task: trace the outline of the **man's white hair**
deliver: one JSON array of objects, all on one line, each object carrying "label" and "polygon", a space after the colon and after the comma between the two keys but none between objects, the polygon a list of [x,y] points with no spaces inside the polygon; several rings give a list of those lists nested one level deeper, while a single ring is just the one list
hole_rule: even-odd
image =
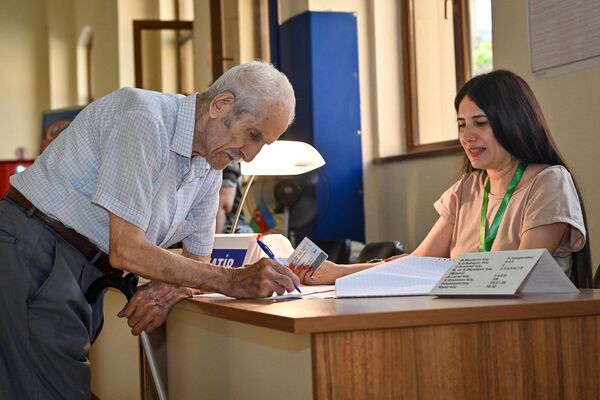
[{"label": "man's white hair", "polygon": [[[295,98],[294,91],[287,77],[270,63],[259,60],[249,62],[232,67],[217,79],[207,90],[200,94],[201,100],[208,103],[218,95],[224,92],[231,92],[235,98],[235,103],[230,117],[236,118],[245,113],[249,113],[258,118],[264,118],[264,111],[268,110],[270,106],[278,106],[289,113],[289,125],[295,118]],[[229,117],[227,122],[232,121]]]}]

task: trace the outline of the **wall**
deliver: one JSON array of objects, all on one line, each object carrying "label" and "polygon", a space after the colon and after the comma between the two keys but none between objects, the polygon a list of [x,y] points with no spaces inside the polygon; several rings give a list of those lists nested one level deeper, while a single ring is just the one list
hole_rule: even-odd
[{"label": "wall", "polygon": [[[398,94],[402,89],[401,71],[393,63],[401,57],[398,39],[400,27],[395,22],[400,18],[397,2],[389,0],[359,0],[340,2],[325,0],[306,0],[292,3],[280,2],[280,22],[304,11],[348,11],[357,13],[359,36],[359,63],[365,199],[366,231],[367,241],[397,239],[404,243],[408,250],[414,249],[422,240],[438,217],[432,204],[461,175],[462,154],[408,160],[382,165],[373,165],[373,158],[381,155],[394,154],[403,149],[402,136],[403,104]],[[522,76],[531,84],[541,104],[557,143],[572,167],[574,175],[581,187],[587,208],[593,260],[595,266],[600,260],[600,239],[594,240],[600,233],[600,212],[593,205],[600,203],[600,192],[595,177],[600,171],[594,151],[600,146],[600,136],[594,133],[600,123],[600,66],[550,78],[534,79],[530,73],[527,12],[527,0],[508,0],[493,3],[493,14],[495,67],[510,69]]]},{"label": "wall", "polygon": [[76,59],[76,50],[77,36],[75,35],[74,20],[74,0],[51,0],[52,6],[47,6],[48,42],[48,51],[50,83],[50,109],[55,109],[69,107],[77,105]]},{"label": "wall", "polygon": [[506,0],[492,3],[494,50],[494,67],[511,69],[528,81],[540,102],[551,131],[563,155],[570,164],[573,174],[583,193],[583,197],[587,210],[593,263],[595,267],[600,261],[600,188],[597,181],[600,170],[597,151],[600,147],[600,135],[598,131],[600,124],[600,66],[588,68],[549,78],[534,79],[530,71],[528,35],[527,0]]},{"label": "wall", "polygon": [[30,157],[36,155],[39,149],[41,116],[42,110],[48,109],[50,104],[49,87],[48,41],[46,39],[46,11],[45,2],[36,2],[17,0],[1,0],[0,5],[0,52],[2,59],[0,66],[0,108],[2,115],[0,122],[0,160],[15,159],[15,149],[22,146],[26,148]]},{"label": "wall", "polygon": [[133,34],[133,25],[132,21],[138,19],[159,19],[159,11],[160,5],[157,0],[148,1],[140,0],[118,0],[118,38],[118,67],[119,87],[135,87],[134,55]]},{"label": "wall", "polygon": [[194,69],[195,89],[200,92],[205,90],[213,81],[212,72],[211,43],[210,20],[210,9],[208,0],[196,0],[194,4]]},{"label": "wall", "polygon": [[[596,151],[600,146],[600,136],[596,132],[600,123],[600,67],[590,68],[550,78],[534,79],[530,73],[527,12],[527,0],[506,0],[492,3],[494,60],[495,67],[510,69],[523,77],[530,83],[540,102],[553,134],[566,159],[570,162],[574,175],[582,189],[588,213],[588,223],[590,230],[593,265],[597,265],[600,260],[600,211],[596,205],[600,203],[600,189],[596,179],[600,171]],[[419,160],[409,160],[382,166],[367,166],[380,189],[376,194],[366,193],[369,214],[384,218],[375,210],[395,210],[386,214],[385,224],[367,219],[367,232],[369,240],[396,238],[404,242],[409,250],[415,249],[437,217],[432,204],[445,189],[457,178],[460,167],[461,156],[446,156]]]},{"label": "wall", "polygon": [[118,11],[118,0],[105,0],[101,2],[90,0],[76,0],[75,5],[75,30],[77,37],[85,26],[91,26],[93,38],[92,64],[93,76],[92,83],[94,100],[99,98],[119,88],[119,46]]},{"label": "wall", "polygon": [[[280,1],[280,22],[308,9],[315,11],[347,11],[357,13],[359,40],[359,62],[366,227],[367,241],[398,239],[410,250],[417,246],[437,217],[432,204],[445,189],[456,180],[460,173],[461,155],[406,161],[383,165],[372,165],[373,158],[402,148],[402,99],[398,94],[402,90],[401,73],[393,61],[400,58],[397,19],[399,11],[394,0],[350,0],[342,2],[327,0],[305,0],[294,2]],[[56,53],[60,48],[58,37],[78,36],[84,26],[91,25],[94,33],[94,85],[96,98],[133,81],[132,67],[127,66],[129,50],[123,50],[132,42],[117,14],[126,1],[60,0],[63,7],[74,2],[74,29],[68,28],[69,10],[62,15],[46,10],[45,2],[26,0],[3,0],[0,4],[0,50],[5,57],[0,65],[0,104],[2,108],[0,159],[14,159],[14,148],[24,145],[35,156],[39,145],[40,112],[51,107],[68,103],[72,92],[71,73],[60,72],[60,65],[65,59]],[[529,72],[529,59],[527,21],[527,0],[507,0],[493,3],[495,67],[509,68],[528,80],[539,98],[557,143],[571,164],[587,205],[594,264],[600,262],[600,211],[594,206],[600,202],[600,189],[595,178],[599,171],[595,150],[600,144],[600,136],[594,133],[600,123],[600,67],[594,67],[550,78],[534,79]],[[195,40],[197,88],[202,90],[211,79],[209,71],[210,37],[207,16],[208,0],[194,1],[196,20]],[[50,42],[46,35],[47,20],[51,31]],[[65,23],[60,30],[56,29],[57,21]],[[56,83],[66,78],[65,88]],[[69,51],[63,52],[66,58],[72,57]]]}]

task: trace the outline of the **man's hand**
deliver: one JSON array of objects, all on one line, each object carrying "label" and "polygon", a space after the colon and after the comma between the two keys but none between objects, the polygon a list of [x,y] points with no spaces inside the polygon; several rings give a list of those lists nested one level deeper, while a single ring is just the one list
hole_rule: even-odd
[{"label": "man's hand", "polygon": [[284,266],[270,259],[264,258],[251,265],[240,268],[230,268],[229,286],[222,291],[223,294],[238,298],[246,298],[269,297],[275,292],[280,295],[288,292],[290,293],[294,291],[294,285],[299,285],[299,278]]},{"label": "man's hand", "polygon": [[131,331],[133,335],[138,335],[143,331],[150,332],[164,323],[170,311],[174,305],[183,299],[190,297],[194,294],[194,290],[189,288],[181,287],[157,281],[153,281],[140,287],[132,298],[122,310],[118,314],[119,317],[126,317],[128,320],[128,324],[132,329]]}]

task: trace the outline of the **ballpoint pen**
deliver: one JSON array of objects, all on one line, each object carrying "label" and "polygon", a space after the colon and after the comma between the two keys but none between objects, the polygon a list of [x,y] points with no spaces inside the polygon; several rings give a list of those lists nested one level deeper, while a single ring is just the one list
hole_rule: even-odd
[{"label": "ballpoint pen", "polygon": [[[270,259],[275,260],[277,260],[276,259],[273,253],[267,245],[259,239],[257,237],[257,243],[261,249],[265,252]],[[294,283],[294,288],[300,293],[302,293],[300,289]]]}]

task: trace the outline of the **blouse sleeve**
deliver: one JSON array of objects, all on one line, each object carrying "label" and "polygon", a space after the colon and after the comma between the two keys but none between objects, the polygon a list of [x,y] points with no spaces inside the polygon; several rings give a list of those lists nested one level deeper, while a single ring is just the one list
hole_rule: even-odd
[{"label": "blouse sleeve", "polygon": [[565,223],[570,225],[568,236],[561,244],[554,255],[562,256],[581,250],[585,244],[586,238],[586,231],[580,201],[570,173],[563,166],[552,166],[540,172],[533,185],[526,207],[521,235],[528,230],[541,226],[556,223]]},{"label": "blouse sleeve", "polygon": [[464,175],[461,179],[454,184],[442,194],[440,198],[434,203],[434,207],[440,216],[441,216],[447,220],[451,223],[454,224],[456,220],[457,210],[458,205],[460,201],[460,196],[462,188],[464,181]]}]

